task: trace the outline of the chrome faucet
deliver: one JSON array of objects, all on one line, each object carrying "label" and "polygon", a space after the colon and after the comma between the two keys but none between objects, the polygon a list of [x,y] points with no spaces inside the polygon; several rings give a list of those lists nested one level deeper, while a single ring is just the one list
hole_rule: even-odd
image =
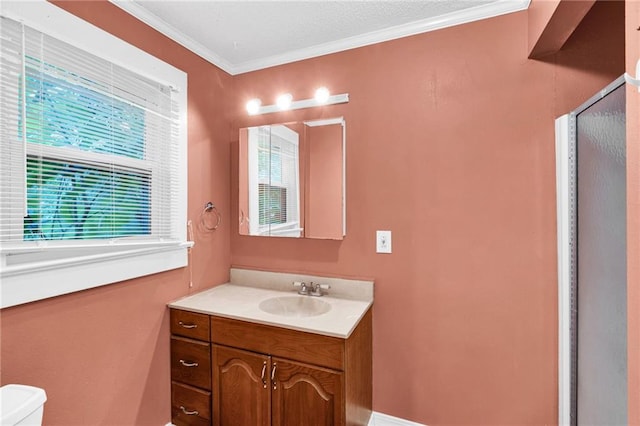
[{"label": "chrome faucet", "polygon": [[325,289],[325,290],[330,288],[330,286],[326,284],[315,283],[311,282],[308,285],[304,282],[293,282],[293,287],[300,287],[297,294],[304,295],[308,295],[318,297],[323,296],[325,293],[321,290]]},{"label": "chrome faucet", "polygon": [[309,288],[308,288],[306,283],[304,282],[294,282],[293,285],[295,287],[300,287],[299,291],[298,289],[298,294],[303,295],[308,295],[309,293]]},{"label": "chrome faucet", "polygon": [[324,289],[328,289],[331,287],[327,284],[322,284],[316,283],[315,286],[313,282],[311,282],[311,286],[312,288],[309,294],[312,296],[320,297],[324,294],[322,290]]}]

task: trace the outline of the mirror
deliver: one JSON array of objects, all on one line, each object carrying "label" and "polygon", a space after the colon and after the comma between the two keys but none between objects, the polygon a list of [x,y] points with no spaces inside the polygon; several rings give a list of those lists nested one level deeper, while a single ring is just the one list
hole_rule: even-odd
[{"label": "mirror", "polygon": [[241,235],[329,239],[342,240],[345,234],[345,123],[343,117],[338,118],[266,125],[239,129],[239,231]]}]

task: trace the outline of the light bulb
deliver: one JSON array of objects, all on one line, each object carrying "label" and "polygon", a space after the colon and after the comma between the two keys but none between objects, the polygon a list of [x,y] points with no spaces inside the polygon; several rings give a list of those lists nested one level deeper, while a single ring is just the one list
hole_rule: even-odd
[{"label": "light bulb", "polygon": [[325,87],[321,87],[316,90],[315,95],[315,99],[319,104],[323,104],[327,102],[329,98],[330,94],[329,90]]},{"label": "light bulb", "polygon": [[260,108],[261,104],[261,100],[256,98],[249,100],[246,105],[246,109],[249,115],[253,115],[257,114]]},{"label": "light bulb", "polygon": [[286,93],[279,96],[276,101],[277,106],[282,110],[286,110],[290,108],[292,100],[292,95],[288,93]]}]

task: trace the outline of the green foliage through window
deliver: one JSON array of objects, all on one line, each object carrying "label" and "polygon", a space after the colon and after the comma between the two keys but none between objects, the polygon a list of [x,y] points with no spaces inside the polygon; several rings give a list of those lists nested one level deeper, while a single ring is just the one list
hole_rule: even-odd
[{"label": "green foliage through window", "polygon": [[[52,157],[39,157],[31,148],[27,161],[27,215],[24,220],[24,240],[94,239],[151,234],[150,172],[94,162]],[[46,74],[28,66],[26,78],[26,136],[30,146],[38,145],[66,148],[97,154],[104,154],[138,160],[144,159],[145,129],[145,112],[140,108],[89,88],[80,78],[50,65],[37,63],[40,67],[50,68]],[[54,71],[56,76],[66,74],[64,79],[52,77]],[[75,85],[68,81],[79,81]]]},{"label": "green foliage through window", "polygon": [[47,240],[70,239],[89,239],[136,235],[146,235],[150,233],[149,212],[149,198],[147,177],[143,175],[92,168],[68,162],[44,161],[29,158],[27,162],[27,173],[28,215],[24,221],[24,240],[43,239]]},{"label": "green foliage through window", "polygon": [[[144,150],[145,113],[142,109],[85,87],[80,84],[71,84],[67,79],[82,81],[79,77],[46,64],[44,73],[32,68],[27,68],[26,82],[27,86],[26,100],[27,138],[28,142],[51,146],[71,147],[90,152],[120,155],[130,158],[142,159]],[[49,73],[66,74],[66,79],[55,78],[47,73],[47,67]]]}]

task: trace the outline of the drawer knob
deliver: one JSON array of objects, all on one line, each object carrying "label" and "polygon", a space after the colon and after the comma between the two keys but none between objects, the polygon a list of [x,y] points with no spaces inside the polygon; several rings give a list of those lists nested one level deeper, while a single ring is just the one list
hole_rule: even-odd
[{"label": "drawer knob", "polygon": [[184,414],[191,416],[191,415],[195,415],[197,416],[199,414],[197,410],[187,410],[184,406],[180,406],[180,408]]},{"label": "drawer knob", "polygon": [[197,324],[191,324],[193,323],[188,324],[184,323],[181,321],[179,321],[179,325],[186,329],[192,329],[197,328]]},{"label": "drawer knob", "polygon": [[187,361],[180,359],[179,361],[183,366],[188,367],[198,367],[199,364],[197,362],[193,362]]}]

